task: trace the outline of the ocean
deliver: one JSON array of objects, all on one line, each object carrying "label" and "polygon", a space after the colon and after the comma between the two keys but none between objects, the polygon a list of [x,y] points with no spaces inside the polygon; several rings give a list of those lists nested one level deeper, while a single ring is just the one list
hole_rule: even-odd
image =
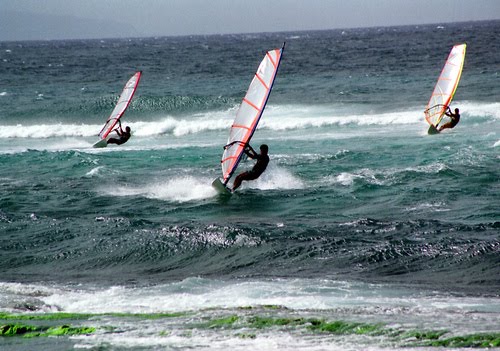
[{"label": "ocean", "polygon": [[[0,349],[5,350],[222,350],[433,350],[500,346],[500,21],[465,23],[299,32],[95,40],[0,42]],[[270,166],[257,181],[245,182],[231,197],[221,197],[210,185],[221,173],[220,160],[236,111],[265,52],[282,46],[287,43],[272,94],[251,143],[255,149],[262,143],[269,145]],[[451,107],[461,108],[461,123],[437,135],[428,135],[423,112],[453,44],[468,43],[463,73]],[[143,73],[137,92],[122,121],[132,128],[132,137],[125,145],[92,148],[126,81],[139,69]],[[236,173],[252,168],[252,159],[241,163]]]}]

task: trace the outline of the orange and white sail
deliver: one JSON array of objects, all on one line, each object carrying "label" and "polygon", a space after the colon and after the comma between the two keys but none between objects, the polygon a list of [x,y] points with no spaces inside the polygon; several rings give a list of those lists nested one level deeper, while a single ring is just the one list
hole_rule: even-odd
[{"label": "orange and white sail", "polygon": [[458,85],[461,75],[465,57],[466,48],[466,44],[458,44],[453,47],[448,57],[436,84],[430,99],[424,112],[426,121],[431,125],[435,127],[440,123],[446,111],[452,100]]},{"label": "orange and white sail", "polygon": [[104,140],[112,130],[113,131],[116,125],[126,110],[130,103],[136,90],[139,83],[142,72],[140,71],[134,74],[127,82],[124,88],[114,109],[109,117],[106,122],[104,126],[99,133],[99,137]]},{"label": "orange and white sail", "polygon": [[230,129],[229,137],[223,153],[221,163],[223,176],[222,181],[225,186],[236,169],[243,155],[245,146],[248,144],[256,129],[264,110],[272,89],[279,68],[284,48],[284,44],[281,49],[275,49],[267,52],[260,64],[256,73],[239,108],[233,123]]}]

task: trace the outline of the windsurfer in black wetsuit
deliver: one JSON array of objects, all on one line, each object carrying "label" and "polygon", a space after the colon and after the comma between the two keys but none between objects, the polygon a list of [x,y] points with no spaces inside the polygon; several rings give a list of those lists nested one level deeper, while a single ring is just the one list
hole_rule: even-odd
[{"label": "windsurfer in black wetsuit", "polygon": [[256,153],[250,145],[247,145],[244,150],[245,154],[249,157],[258,160],[252,169],[252,170],[244,172],[238,175],[235,179],[232,190],[234,191],[241,185],[242,181],[254,180],[258,178],[265,170],[269,162],[268,150],[268,146],[263,143],[260,147],[261,154]]},{"label": "windsurfer in black wetsuit", "polygon": [[125,130],[122,129],[120,120],[119,122],[118,120],[119,126],[119,127],[115,129],[116,133],[118,134],[119,138],[111,138],[107,140],[107,144],[115,144],[119,145],[123,144],[128,141],[131,135],[131,128],[128,126],[126,126]]},{"label": "windsurfer in black wetsuit", "polygon": [[451,121],[448,122],[444,124],[438,128],[438,131],[442,131],[444,129],[450,128],[450,129],[455,127],[459,122],[460,120],[460,116],[459,109],[457,108],[455,108],[454,113],[450,111],[452,110],[448,107],[446,113],[445,111],[445,115],[451,118]]}]

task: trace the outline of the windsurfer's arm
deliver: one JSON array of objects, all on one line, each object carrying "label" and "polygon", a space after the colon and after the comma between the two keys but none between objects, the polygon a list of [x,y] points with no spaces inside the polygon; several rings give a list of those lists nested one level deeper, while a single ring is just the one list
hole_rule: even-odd
[{"label": "windsurfer's arm", "polygon": [[446,117],[447,116],[452,117],[452,113],[450,108],[448,105],[445,112]]},{"label": "windsurfer's arm", "polygon": [[118,134],[121,135],[123,133],[122,124],[121,126],[121,122],[118,118],[118,127],[116,129]]},{"label": "windsurfer's arm", "polygon": [[250,158],[254,159],[258,156],[254,149],[249,145],[247,145],[244,150],[245,154],[247,154]]}]

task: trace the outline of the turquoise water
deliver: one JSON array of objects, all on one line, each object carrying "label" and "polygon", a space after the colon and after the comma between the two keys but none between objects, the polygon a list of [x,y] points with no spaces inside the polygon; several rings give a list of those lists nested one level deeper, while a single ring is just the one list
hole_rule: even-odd
[{"label": "turquoise water", "polygon": [[[232,347],[236,349],[406,349],[407,344],[387,337],[319,336],[301,327],[269,330],[243,340],[240,330],[227,333],[193,326],[194,321],[241,314],[241,307],[255,306],[257,315],[268,315],[257,306],[280,305],[282,314],[359,322],[398,324],[407,330],[447,329],[451,336],[483,332],[498,332],[500,273],[499,67],[500,21],[425,26],[223,36],[0,43],[0,266],[0,311],[27,314],[59,311],[79,313],[194,313],[196,317],[133,324],[125,316],[108,322],[121,332],[100,329],[97,335],[68,338],[64,347],[175,349]],[[283,41],[287,43],[278,77],[252,145],[269,144],[271,162],[259,180],[245,183],[231,198],[221,198],[209,184],[221,174],[220,159],[234,115],[265,50],[280,47]],[[463,74],[452,107],[459,107],[463,118],[456,128],[430,137],[422,114],[451,46],[463,42],[468,44]],[[144,72],[136,94],[122,121],[133,129],[133,137],[125,145],[96,150],[91,147],[125,83],[137,69]],[[2,338],[0,344],[15,349],[34,347],[51,350],[57,342]],[[252,167],[251,160],[241,164],[238,172]]]}]

